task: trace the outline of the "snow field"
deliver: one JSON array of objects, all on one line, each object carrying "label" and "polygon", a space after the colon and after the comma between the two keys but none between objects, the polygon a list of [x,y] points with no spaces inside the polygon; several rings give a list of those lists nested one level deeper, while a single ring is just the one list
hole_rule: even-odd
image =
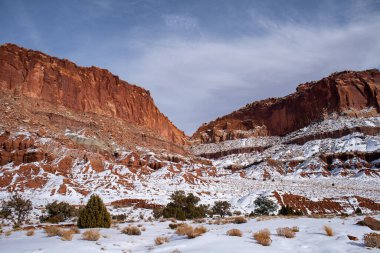
[{"label": "snow field", "polygon": [[[257,219],[251,219],[245,224],[226,224],[222,225],[194,224],[188,221],[192,226],[204,225],[209,231],[201,236],[191,239],[176,235],[174,230],[169,229],[168,224],[171,222],[138,222],[131,225],[141,224],[146,229],[141,236],[131,236],[123,234],[115,227],[108,229],[99,229],[102,236],[97,242],[83,240],[80,235],[74,235],[73,241],[61,241],[59,237],[47,237],[42,229],[37,229],[34,236],[26,236],[26,231],[16,231],[9,236],[1,235],[0,240],[0,252],[15,253],[50,252],[59,253],[74,252],[78,253],[93,252],[172,252],[177,249],[180,253],[201,252],[216,252],[221,253],[226,252],[307,252],[332,252],[336,253],[343,252],[375,252],[375,249],[368,249],[364,246],[362,238],[364,234],[372,232],[368,227],[359,226],[354,224],[364,217],[334,218],[294,218],[270,217],[261,221]],[[268,246],[262,246],[253,239],[252,234],[267,227],[271,233],[272,244]],[[300,229],[295,238],[290,239],[276,235],[276,229],[280,227],[292,227],[297,225]],[[243,237],[226,236],[226,231],[233,228],[241,229]],[[169,242],[158,246],[153,242],[157,236],[169,236]],[[330,225],[334,231],[334,235],[330,237],[325,234],[323,225]],[[347,234],[358,237],[359,241],[349,241]],[[119,230],[131,224],[129,223],[118,224]],[[82,229],[82,233],[86,230]]]}]

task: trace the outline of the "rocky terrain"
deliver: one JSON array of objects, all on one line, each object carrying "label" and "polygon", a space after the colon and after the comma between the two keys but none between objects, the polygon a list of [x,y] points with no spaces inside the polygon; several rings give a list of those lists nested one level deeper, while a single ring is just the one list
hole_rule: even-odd
[{"label": "rocky terrain", "polygon": [[77,204],[84,203],[92,193],[97,193],[110,205],[122,204],[128,207],[149,208],[167,203],[169,196],[173,191],[181,189],[199,195],[202,203],[211,204],[217,200],[227,200],[232,203],[232,209],[248,213],[254,210],[254,201],[257,196],[267,195],[279,204],[290,204],[308,213],[335,213],[352,212],[359,206],[366,212],[380,211],[380,114],[380,73],[377,69],[359,72],[347,71],[333,74],[319,81],[300,85],[296,92],[286,97],[255,102],[228,115],[204,125],[190,138],[177,128],[157,108],[147,90],[121,80],[106,70],[95,67],[80,67],[71,62],[6,43],[0,47],[0,169],[0,199],[7,197],[11,193],[17,191],[32,199],[38,206],[57,198]]}]

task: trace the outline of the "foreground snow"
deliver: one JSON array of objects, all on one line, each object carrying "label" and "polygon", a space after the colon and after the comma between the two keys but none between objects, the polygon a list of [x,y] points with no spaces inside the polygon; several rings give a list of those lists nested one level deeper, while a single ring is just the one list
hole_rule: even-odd
[{"label": "foreground snow", "polygon": [[[34,236],[27,237],[24,231],[15,232],[9,236],[1,235],[0,240],[0,251],[10,253],[52,252],[57,253],[73,252],[77,253],[86,252],[171,252],[177,249],[181,252],[285,252],[343,252],[375,252],[365,247],[362,240],[363,235],[372,231],[367,227],[359,226],[354,224],[364,217],[334,218],[325,218],[321,219],[311,218],[275,218],[261,221],[253,219],[244,224],[231,224],[219,225],[197,224],[191,225],[204,225],[209,231],[203,235],[194,239],[188,239],[184,236],[179,236],[174,233],[175,231],[168,228],[169,222],[143,222],[134,224],[140,224],[147,229],[139,236],[129,236],[121,233],[117,228],[99,230],[103,236],[99,241],[95,242],[82,240],[80,235],[75,235],[72,241],[62,241],[57,237],[47,237],[41,228],[37,230]],[[271,231],[272,242],[271,246],[260,246],[252,237],[252,233],[267,227]],[[295,238],[289,239],[275,235],[277,227],[289,227],[298,226],[300,230]],[[243,237],[231,237],[226,235],[226,231],[232,228],[239,228],[243,233]],[[166,236],[170,238],[170,242],[159,246],[154,246],[154,239],[158,236]],[[333,227],[335,235],[331,237],[326,236],[323,229],[324,224]],[[358,237],[359,241],[351,241],[347,238],[348,234]],[[121,228],[130,225],[126,223],[119,226]]]}]

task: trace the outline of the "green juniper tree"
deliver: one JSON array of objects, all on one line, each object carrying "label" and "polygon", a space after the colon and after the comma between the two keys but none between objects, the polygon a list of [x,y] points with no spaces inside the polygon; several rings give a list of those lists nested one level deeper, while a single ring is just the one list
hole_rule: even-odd
[{"label": "green juniper tree", "polygon": [[109,228],[111,224],[111,218],[109,213],[102,200],[99,196],[95,195],[92,195],[87,203],[85,207],[80,213],[78,220],[77,225],[80,228]]}]

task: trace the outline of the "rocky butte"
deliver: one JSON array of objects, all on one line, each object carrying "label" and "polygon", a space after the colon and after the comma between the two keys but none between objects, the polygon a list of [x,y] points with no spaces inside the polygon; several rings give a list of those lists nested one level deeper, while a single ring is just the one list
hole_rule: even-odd
[{"label": "rocky butte", "polygon": [[[1,92],[29,98],[35,101],[35,105],[39,101],[46,102],[57,107],[64,107],[76,113],[84,113],[120,119],[126,123],[142,127],[142,131],[147,130],[155,132],[161,138],[172,143],[182,145],[187,141],[184,133],[174,126],[165,115],[159,111],[150,95],[149,91],[121,80],[107,70],[94,67],[80,67],[70,61],[49,56],[41,52],[30,50],[11,44],[0,45],[0,86]],[[33,105],[28,109],[33,110]]]},{"label": "rocky butte", "polygon": [[362,110],[368,108],[367,116],[378,116],[380,111],[380,72],[375,69],[357,72],[347,71],[335,73],[318,81],[305,83],[298,86],[295,93],[289,95],[281,98],[271,98],[251,103],[242,108],[208,123],[203,124],[193,135],[191,139],[196,143],[211,143],[250,137],[267,136],[283,136],[297,130],[307,126],[314,122],[321,121],[333,113],[342,114],[354,117],[362,116]]}]

